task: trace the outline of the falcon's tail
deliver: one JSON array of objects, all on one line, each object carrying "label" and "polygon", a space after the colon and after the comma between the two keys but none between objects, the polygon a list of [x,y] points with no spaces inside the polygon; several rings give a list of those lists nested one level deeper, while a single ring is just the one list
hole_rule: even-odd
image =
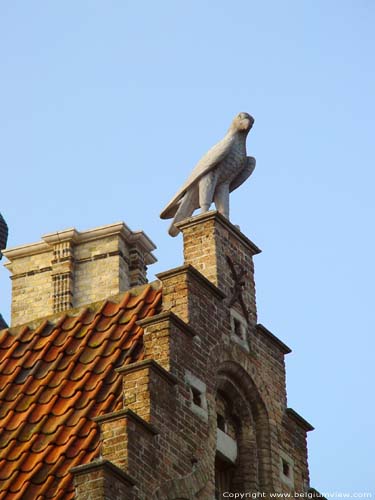
[{"label": "falcon's tail", "polygon": [[179,207],[176,213],[172,223],[169,229],[169,234],[173,237],[177,236],[180,231],[175,224],[192,215],[197,206],[197,189],[191,189],[186,192],[180,202]]}]

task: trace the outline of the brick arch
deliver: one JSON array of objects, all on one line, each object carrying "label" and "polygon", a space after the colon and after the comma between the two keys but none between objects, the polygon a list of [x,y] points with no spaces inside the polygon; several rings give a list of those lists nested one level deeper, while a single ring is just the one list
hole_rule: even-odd
[{"label": "brick arch", "polygon": [[233,363],[232,367],[239,375],[239,380],[241,380],[241,374],[250,378],[259,396],[259,398],[263,403],[265,410],[270,418],[270,422],[271,434],[278,442],[282,442],[282,438],[278,427],[274,421],[278,418],[279,410],[275,402],[268,385],[262,376],[258,368],[256,360],[239,346],[235,344],[229,344],[224,347],[220,345],[215,346],[209,353],[209,359],[208,363],[216,367],[215,376],[217,380],[217,373],[225,363]]},{"label": "brick arch", "polygon": [[233,361],[224,361],[218,367],[216,381],[216,391],[220,391],[232,403],[234,412],[241,423],[238,441],[239,447],[239,463],[233,478],[233,487],[235,491],[264,491],[269,489],[271,485],[270,455],[271,445],[269,415],[265,404],[251,376],[237,363]]},{"label": "brick arch", "polygon": [[273,400],[266,383],[263,379],[257,367],[256,361],[246,352],[242,348],[236,344],[231,344],[224,347],[222,345],[216,346],[211,350],[208,363],[216,367],[216,379],[218,371],[220,371],[225,364],[232,363],[231,372],[239,374],[239,378],[241,381],[241,375],[250,377],[251,380],[259,396],[260,400],[262,400],[266,413],[271,414],[274,410],[274,405]]}]

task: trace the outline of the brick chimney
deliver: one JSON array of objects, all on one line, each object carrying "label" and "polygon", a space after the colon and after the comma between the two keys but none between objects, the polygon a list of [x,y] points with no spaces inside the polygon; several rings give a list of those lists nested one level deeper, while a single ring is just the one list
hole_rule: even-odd
[{"label": "brick chimney", "polygon": [[44,316],[87,304],[110,297],[135,286],[147,283],[147,266],[157,261],[151,252],[157,248],[143,231],[134,232],[121,222],[80,232],[73,228],[45,235],[40,242],[14,247],[3,252],[9,262],[5,265],[11,273],[12,285],[12,297],[11,326],[22,324]]}]

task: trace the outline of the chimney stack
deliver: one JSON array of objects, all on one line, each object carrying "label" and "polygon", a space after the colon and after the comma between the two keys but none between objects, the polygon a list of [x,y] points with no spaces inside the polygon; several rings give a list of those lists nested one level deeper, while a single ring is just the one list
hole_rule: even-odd
[{"label": "chimney stack", "polygon": [[9,261],[5,266],[11,271],[12,287],[12,299],[11,326],[22,324],[55,313],[101,300],[120,293],[132,287],[147,283],[147,266],[157,261],[151,252],[157,248],[143,231],[134,232],[121,222],[81,232],[73,228],[45,235],[40,242],[20,246],[8,249],[3,253]]}]

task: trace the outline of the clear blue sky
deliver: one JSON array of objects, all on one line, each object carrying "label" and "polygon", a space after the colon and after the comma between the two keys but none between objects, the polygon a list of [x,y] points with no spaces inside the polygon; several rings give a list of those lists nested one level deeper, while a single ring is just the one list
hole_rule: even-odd
[{"label": "clear blue sky", "polygon": [[[34,2],[0,2],[0,133],[1,199],[0,208],[10,227],[9,246],[38,241],[42,234],[74,226],[78,231],[123,220],[133,229],[143,229],[156,242],[159,262],[149,270],[151,274],[182,264],[181,239],[167,237],[167,223],[157,218],[160,211],[206,149],[222,137],[235,113],[248,110],[256,119],[248,140],[248,151],[258,159],[254,176],[233,194],[231,204],[232,219],[264,252],[255,258],[259,320],[294,349],[287,359],[289,404],[317,428],[309,436],[311,484],[321,491],[375,491],[374,440],[374,187],[375,43],[375,3],[371,0],[323,0],[257,1],[251,0],[130,1],[126,0]],[[6,269],[0,269],[1,311],[9,319],[10,283]]]}]

